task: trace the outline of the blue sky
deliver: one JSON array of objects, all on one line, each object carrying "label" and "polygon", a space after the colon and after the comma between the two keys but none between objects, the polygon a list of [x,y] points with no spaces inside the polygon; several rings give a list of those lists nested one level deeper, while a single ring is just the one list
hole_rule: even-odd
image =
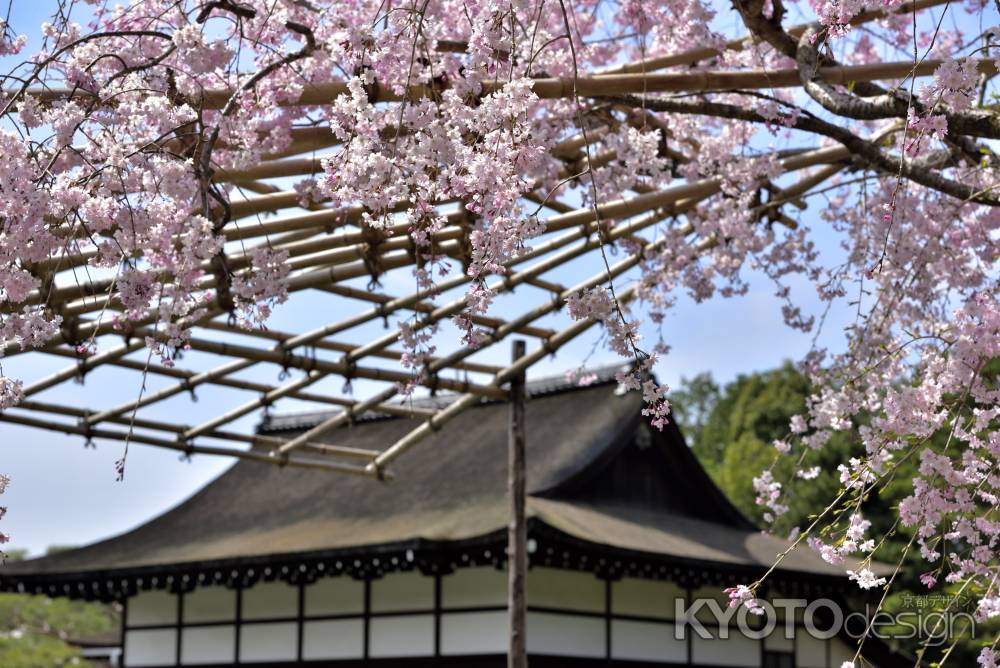
[{"label": "blue sky", "polygon": [[[231,464],[229,459],[201,457],[182,462],[175,453],[133,444],[124,481],[116,483],[114,463],[123,454],[120,442],[96,442],[96,448],[85,448],[83,439],[0,423],[0,470],[13,481],[1,501],[10,508],[1,528],[12,537],[11,547],[25,548],[36,554],[51,545],[79,545],[127,530],[184,499]],[[697,304],[682,295],[662,329],[672,349],[655,370],[662,381],[676,387],[681,377],[708,371],[723,382],[743,373],[771,368],[785,360],[799,358],[809,350],[813,335],[790,330],[781,323],[781,305],[768,278],[747,274],[752,288],[746,296]],[[102,368],[88,375],[85,385],[67,384],[41,394],[38,399],[103,408],[136,398],[139,376]],[[201,387],[196,403],[183,394],[141,415],[194,425],[253,397],[248,394]],[[273,329],[301,331],[335,320],[359,309],[333,297],[297,299],[279,308],[270,324]],[[600,333],[595,329],[532,370],[534,376],[563,373],[587,360]],[[38,354],[20,356],[4,361],[6,374],[33,380],[66,366],[66,360]],[[816,217],[824,201],[815,197],[801,221],[815,230],[813,237],[828,264],[839,257],[838,238]],[[844,303],[832,310],[818,344],[837,351],[844,348],[843,327],[852,320],[852,310]],[[26,3],[15,0],[10,23],[17,29],[28,33],[46,17],[50,3]],[[792,280],[793,295],[806,312],[818,315],[821,306],[809,284]],[[558,278],[565,286],[598,271],[592,256],[589,261],[572,263]],[[524,310],[531,298],[521,293],[498,300],[493,313],[499,316]],[[413,291],[412,279],[401,273],[387,277],[385,290],[396,293]],[[280,368],[259,366],[241,377],[277,384]],[[350,331],[343,339],[360,344],[382,332],[380,323]],[[502,344],[476,359],[499,364],[507,361],[510,345]],[[587,361],[592,367],[618,360],[600,347]],[[340,395],[342,381],[331,379],[311,389]],[[720,3],[719,25],[733,25],[734,17],[727,3]],[[232,425],[250,432],[258,418],[255,414]],[[288,401],[278,404],[279,411],[314,407]],[[372,387],[358,382],[356,395],[364,397]],[[169,383],[151,377],[149,391]],[[198,368],[221,363],[205,356]],[[199,354],[191,354],[184,362],[199,363]],[[648,327],[643,334],[655,340],[657,333]],[[551,326],[565,325],[565,319],[551,319]],[[405,458],[397,473],[405,475]],[[0,61],[5,70],[12,63]],[[132,359],[145,359],[143,352]]]}]

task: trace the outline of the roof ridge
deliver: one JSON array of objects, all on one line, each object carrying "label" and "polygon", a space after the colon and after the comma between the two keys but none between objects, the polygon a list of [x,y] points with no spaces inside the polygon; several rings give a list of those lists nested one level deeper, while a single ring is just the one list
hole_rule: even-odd
[{"label": "roof ridge", "polygon": [[[567,377],[569,372],[558,375],[543,376],[526,382],[526,392],[529,398],[569,392],[614,382],[617,373],[630,367],[630,363],[620,363],[579,370],[577,378],[586,379],[587,382],[572,381]],[[331,417],[340,414],[343,410],[324,410],[292,411],[286,413],[268,414],[257,427],[257,433],[264,433],[303,429],[312,427]],[[448,391],[447,393],[417,397],[401,403],[410,403],[415,408],[424,408],[439,409],[445,407],[462,395]],[[374,410],[369,410],[354,418],[355,423],[396,418],[385,413]],[[482,398],[480,403],[484,405],[501,401]]]}]

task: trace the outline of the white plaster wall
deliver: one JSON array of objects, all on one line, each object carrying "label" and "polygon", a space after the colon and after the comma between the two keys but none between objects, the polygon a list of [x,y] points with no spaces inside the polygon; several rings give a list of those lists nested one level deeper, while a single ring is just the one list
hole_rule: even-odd
[{"label": "white plaster wall", "polygon": [[280,623],[268,623],[248,624],[241,626],[240,645],[240,662],[245,663],[271,661],[292,660],[297,659],[297,624],[293,622],[284,622]]},{"label": "white plaster wall", "polygon": [[369,654],[374,658],[434,655],[434,615],[427,615],[406,615],[371,618],[370,625]]},{"label": "white plaster wall", "polygon": [[795,645],[796,664],[797,668],[827,668],[827,663],[826,657],[827,651],[827,640],[815,638],[802,628],[796,628]]},{"label": "white plaster wall", "polygon": [[684,663],[687,659],[687,641],[674,638],[674,624],[669,622],[663,623],[626,620],[612,620],[611,631],[612,635],[611,648],[612,657],[617,659]]},{"label": "white plaster wall", "polygon": [[305,616],[312,616],[363,613],[364,605],[364,582],[344,576],[323,578],[312,584],[305,587]]},{"label": "white plaster wall", "polygon": [[[696,618],[701,621],[706,623],[706,627],[714,636],[716,632],[709,627],[708,622],[716,626],[730,610],[728,597],[719,586],[696,588],[692,593],[692,607],[697,606],[697,601],[714,599],[716,607],[707,602],[697,609]],[[733,608],[733,614],[730,620],[735,625],[737,608]]]},{"label": "white plaster wall", "polygon": [[527,602],[529,606],[536,606],[597,612],[603,612],[605,604],[605,583],[590,573],[564,570],[552,568],[537,567],[529,569],[526,584]]},{"label": "white plaster wall", "polygon": [[153,590],[151,591],[142,591],[128,599],[127,606],[126,621],[129,626],[161,624],[177,624],[178,603],[177,596],[165,590]]},{"label": "white plaster wall", "polygon": [[[784,624],[779,622],[771,634],[765,637],[764,641],[766,650],[795,653],[795,643],[794,638],[786,638],[785,633]],[[794,632],[796,635],[800,633],[805,633],[804,629],[795,627]]]},{"label": "white plaster wall", "polygon": [[686,607],[686,591],[675,583],[666,581],[647,580],[636,578],[624,578],[612,583],[611,609],[613,614],[656,617],[666,619],[675,619],[675,600],[679,599],[682,605]]},{"label": "white plaster wall", "polygon": [[529,612],[527,616],[527,649],[531,653],[568,656],[599,657],[605,656],[605,622],[602,618],[534,612]]},{"label": "white plaster wall", "polygon": [[205,587],[197,587],[192,591],[184,594],[183,607],[183,622],[188,623],[227,621],[235,620],[236,606],[236,591],[222,586],[209,586]]},{"label": "white plaster wall", "polygon": [[143,630],[128,631],[125,635],[124,662],[126,666],[150,666],[175,665],[176,641],[176,631],[171,629]]},{"label": "white plaster wall", "polygon": [[223,663],[231,663],[235,661],[235,626],[213,626],[186,628],[182,630],[181,645],[181,663],[185,665],[194,664]]},{"label": "white plaster wall", "polygon": [[694,634],[692,638],[692,663],[719,666],[740,666],[755,667],[760,666],[762,654],[761,641],[748,638],[733,629],[726,640],[716,636],[710,639],[703,639]]},{"label": "white plaster wall", "polygon": [[442,577],[442,608],[485,606],[507,606],[507,571],[488,567],[475,567],[459,569],[453,573]]},{"label": "white plaster wall", "polygon": [[451,613],[443,614],[441,620],[441,654],[446,655],[489,654],[506,653],[508,646],[508,618],[506,611],[491,611],[487,612],[463,613]]},{"label": "white plaster wall", "polygon": [[371,611],[378,612],[420,610],[433,610],[434,594],[434,578],[423,575],[417,571],[390,573],[381,578],[371,582]]},{"label": "white plaster wall", "polygon": [[305,622],[303,629],[303,660],[362,658],[364,649],[364,623],[362,619],[347,619],[343,620],[328,620]]},{"label": "white plaster wall", "polygon": [[281,581],[261,582],[242,591],[242,619],[247,620],[267,618],[290,617],[296,617],[298,612],[298,588]]}]

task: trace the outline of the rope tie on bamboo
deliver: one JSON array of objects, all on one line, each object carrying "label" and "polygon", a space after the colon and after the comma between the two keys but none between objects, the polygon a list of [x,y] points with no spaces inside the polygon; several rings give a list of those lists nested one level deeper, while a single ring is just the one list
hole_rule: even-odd
[{"label": "rope tie on bamboo", "polygon": [[423,373],[421,374],[427,376],[427,386],[429,389],[431,396],[436,396],[439,389],[440,379],[439,374],[435,373],[429,373],[429,366],[425,361]]},{"label": "rope tie on bamboo", "polygon": [[283,348],[281,365],[282,369],[279,373],[277,379],[278,377],[279,382],[283,382],[290,377],[290,369],[292,365],[293,357],[293,351],[287,348]]},{"label": "rope tie on bamboo", "polygon": [[77,318],[63,318],[60,328],[60,332],[64,341],[73,347],[78,348],[82,343],[79,333],[79,322]]},{"label": "rope tie on bamboo", "polygon": [[388,302],[382,301],[384,302],[379,302],[375,308],[377,315],[383,320],[383,329],[389,329],[389,316],[390,312],[387,307]]},{"label": "rope tie on bamboo", "polygon": [[554,346],[550,338],[545,338],[540,340],[540,347],[547,353],[552,356],[556,355],[558,348]]},{"label": "rope tie on bamboo", "polygon": [[361,231],[362,240],[365,245],[361,257],[363,263],[371,278],[367,286],[368,291],[373,291],[380,286],[379,278],[384,269],[381,254],[379,250],[388,237],[387,233],[383,230],[363,225]]},{"label": "rope tie on bamboo", "polygon": [[74,380],[77,384],[83,385],[85,383],[85,379],[88,369],[86,363],[86,353],[77,358],[76,363],[77,371]]},{"label": "rope tie on bamboo", "polygon": [[463,271],[467,273],[472,262],[473,254],[473,250],[471,240],[471,233],[473,229],[476,217],[472,212],[467,209],[463,205],[461,212],[461,216],[456,224],[462,229],[462,234],[458,239],[458,251],[454,255],[462,264]]},{"label": "rope tie on bamboo", "polygon": [[307,374],[311,374],[316,370],[318,361],[317,354],[317,349],[314,345],[307,348],[304,358],[305,362],[303,367]]},{"label": "rope tie on bamboo", "polygon": [[191,383],[190,376],[186,376],[179,382],[183,390],[184,391],[188,392],[193,402],[197,402],[198,398],[195,389],[195,385]]},{"label": "rope tie on bamboo", "polygon": [[84,445],[84,449],[92,449],[96,450],[96,445],[93,439],[93,426],[87,421],[85,416],[78,419],[78,425],[82,431],[81,435],[85,438]]},{"label": "rope tie on bamboo", "polygon": [[[356,374],[357,365],[355,361],[351,360],[352,361],[347,361],[345,370],[343,374],[345,381],[342,387],[342,392],[349,395],[353,394],[353,388],[352,381]],[[349,416],[353,416],[353,414],[349,412]]]}]

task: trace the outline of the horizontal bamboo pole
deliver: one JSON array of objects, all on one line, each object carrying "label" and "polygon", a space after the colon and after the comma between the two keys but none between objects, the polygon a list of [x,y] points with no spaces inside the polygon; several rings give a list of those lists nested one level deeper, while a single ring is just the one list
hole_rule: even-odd
[{"label": "horizontal bamboo pole", "polygon": [[[716,92],[743,89],[794,87],[801,85],[797,68],[777,70],[694,71],[690,72],[609,74],[575,78],[539,78],[532,81],[532,90],[540,99],[566,99],[576,97],[598,97],[669,92]],[[818,78],[828,84],[843,85],[855,82],[928,76],[944,61],[929,58],[916,65],[909,61],[888,62],[849,66],[819,67]],[[278,106],[303,106],[324,105],[349,92],[345,82],[329,82],[305,87],[297,98],[280,101]],[[372,85],[369,102],[395,102],[433,98],[440,89],[427,85],[412,85],[400,95],[394,88],[377,82]],[[33,89],[28,93],[44,100],[93,97],[89,92],[54,89]],[[219,109],[227,103],[233,93],[227,90],[211,90],[203,92],[202,103],[205,109]],[[509,82],[493,80],[482,82],[482,94],[487,95],[502,90]],[[992,59],[977,59],[977,69],[989,77],[997,73]]]},{"label": "horizontal bamboo pole", "polygon": [[[177,424],[129,416],[112,418],[109,422],[148,431],[161,431],[179,436],[189,427]],[[84,418],[93,412],[91,410],[29,400],[18,402],[16,409],[77,418]],[[264,446],[275,447],[285,440],[276,437],[215,430],[205,434],[206,438],[222,440],[246,444],[257,447]],[[328,445],[317,447],[310,444],[310,448],[324,453],[369,461],[379,454],[379,451],[358,448]],[[434,412],[425,410],[421,413],[429,417]]]},{"label": "horizontal bamboo pole", "polygon": [[[332,285],[322,288],[323,291],[361,301],[383,305],[392,303],[396,298],[386,294],[374,293],[347,286],[337,285]],[[507,321],[501,318],[471,314],[467,316],[472,323],[484,327],[496,328],[504,325]],[[539,338],[547,338],[554,333],[551,329],[532,326],[525,326],[518,329],[516,333]],[[430,313],[437,307],[433,302],[425,301],[419,301],[409,305],[406,309],[421,313]],[[469,365],[469,370],[480,372],[496,373],[497,368],[490,365],[475,364],[476,369]],[[538,278],[533,282],[539,282]]]},{"label": "horizontal bamboo pole", "polygon": [[[263,161],[251,167],[238,170],[217,170],[213,175],[213,180],[221,182],[253,180],[260,179],[307,175],[323,174],[322,157],[316,157],[281,160]],[[332,136],[332,131],[327,130]]]},{"label": "horizontal bamboo pole", "polygon": [[[354,366],[348,362],[332,361],[285,353],[277,350],[268,350],[233,344],[196,338],[192,338],[186,343],[194,350],[229,357],[237,357],[239,362],[261,362],[272,363],[283,367],[300,369],[308,371],[313,369],[350,378],[362,378],[370,380],[396,383],[400,382],[404,383],[410,380],[410,374],[377,368]],[[425,383],[430,387],[455,391],[479,393],[487,397],[498,398],[503,394],[492,388],[475,383],[444,378],[439,378]],[[153,331],[143,331],[143,335],[157,336]]]},{"label": "horizontal bamboo pole", "polygon": [[[74,407],[31,400],[25,400],[18,403],[16,409],[75,418],[83,418],[95,411]],[[115,424],[133,427],[137,429],[152,431],[161,431],[176,434],[183,433],[183,427],[172,423],[129,416],[115,418],[108,421]],[[224,431],[207,435],[205,436],[252,445],[260,444],[258,437],[253,435]]]},{"label": "horizontal bamboo pole", "polygon": [[[116,359],[107,361],[104,365],[186,381],[182,387],[182,391],[193,391],[196,386],[190,384],[190,379],[196,376],[198,372],[169,367],[151,363],[147,364],[138,360]],[[274,386],[247,380],[228,377],[214,377],[202,382],[202,384],[263,394],[275,390]],[[307,402],[342,407],[355,405],[358,401],[329,395],[303,392],[297,392],[288,396]],[[433,411],[409,406],[398,406],[394,404],[387,404],[379,407],[379,412],[404,418],[425,417]],[[72,350],[63,348],[51,348],[38,351],[52,355],[70,358],[78,358],[79,354]]]},{"label": "horizontal bamboo pole", "polygon": [[[295,334],[269,328],[265,329],[238,330],[234,331],[228,324],[216,321],[200,324],[198,328],[229,333],[233,333],[271,341],[281,343],[295,336]],[[309,347],[336,352],[347,352],[355,348],[356,344],[322,339],[311,343]],[[492,374],[497,372],[498,366],[475,363],[464,363],[453,368],[458,370],[476,373],[487,373]],[[379,358],[397,361],[401,359],[403,353],[393,350],[383,350],[373,356]],[[505,321],[498,319],[498,325],[505,323]]]},{"label": "horizontal bamboo pole", "polygon": [[122,432],[114,430],[70,425],[26,416],[6,411],[0,414],[0,421],[46,430],[96,439],[139,443],[179,452],[188,455],[198,454],[227,457],[291,467],[312,469],[378,478],[383,479],[390,477],[386,471],[372,471],[365,467],[301,457],[290,457],[280,461],[260,451],[187,444],[137,433]]}]

